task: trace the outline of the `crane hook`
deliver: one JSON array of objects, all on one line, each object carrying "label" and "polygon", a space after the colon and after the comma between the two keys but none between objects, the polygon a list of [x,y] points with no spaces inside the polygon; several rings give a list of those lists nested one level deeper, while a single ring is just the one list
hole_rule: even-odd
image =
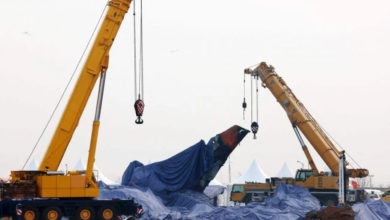
[{"label": "crane hook", "polygon": [[242,104],[243,112],[243,118],[245,121],[245,111],[247,107],[247,104],[245,98],[244,99]]},{"label": "crane hook", "polygon": [[145,105],[142,99],[139,98],[135,103],[134,106],[137,118],[135,121],[136,124],[143,124],[143,122],[142,117],[141,119],[144,109]]},{"label": "crane hook", "polygon": [[254,135],[254,139],[256,139],[256,135],[258,131],[259,126],[257,122],[255,122],[255,121],[251,123],[251,129]]}]

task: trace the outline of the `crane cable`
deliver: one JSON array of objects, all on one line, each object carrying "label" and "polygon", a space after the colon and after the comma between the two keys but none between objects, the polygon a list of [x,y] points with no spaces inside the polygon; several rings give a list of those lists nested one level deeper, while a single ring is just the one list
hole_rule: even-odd
[{"label": "crane cable", "polygon": [[133,48],[134,66],[134,99],[136,102],[137,98],[137,61],[137,47],[136,22],[136,1],[134,0],[133,3]]},{"label": "crane cable", "polygon": [[105,11],[106,11],[108,4],[108,2],[107,2],[101,13],[101,14],[87,43],[83,51],[81,56],[78,61],[75,68],[74,69],[60,97],[51,114],[42,131],[40,135],[34,145],[32,150],[29,155],[22,168],[22,170],[23,170],[30,159],[35,150],[49,125],[63,98],[70,85],[71,81],[72,81],[79,66],[84,57],[87,50],[92,40],[101,21]]},{"label": "crane cable", "polygon": [[258,75],[256,78],[256,121],[257,123],[259,118],[258,116],[259,112],[258,99]]},{"label": "crane cable", "polygon": [[[355,164],[356,166],[357,164],[358,168],[362,168],[359,163],[357,163],[353,157],[349,154],[345,150],[330,134],[330,133],[325,130],[321,125],[321,124],[318,123],[318,120],[317,123],[320,127],[330,138],[338,147],[342,149],[345,153]],[[355,167],[351,164],[349,164],[350,166],[354,168]]]},{"label": "crane cable", "polygon": [[[251,78],[251,122],[251,128],[252,132],[254,135],[254,139],[256,139],[256,135],[258,131],[259,126],[258,123],[258,76],[254,76],[252,77]],[[254,99],[253,90],[253,81],[256,85],[256,98],[255,96],[256,101],[256,105],[254,107],[253,105],[253,97]],[[253,119],[253,110],[255,107],[256,113],[256,120]]]},{"label": "crane cable", "polygon": [[[144,98],[143,74],[143,9],[142,0],[140,0],[140,28],[139,57],[138,66],[139,64],[138,73],[138,82],[137,79],[137,67],[136,69],[137,63],[137,35],[136,28],[137,30],[136,23],[137,25],[136,18],[136,12],[135,1],[133,1],[133,17],[134,19],[133,24],[134,46],[134,80],[135,100],[134,107],[136,114],[137,118],[135,121],[136,124],[143,124],[143,119],[140,117],[142,117],[145,105],[143,100]],[[138,91],[137,89],[138,86]]]},{"label": "crane cable", "polygon": [[246,81],[246,75],[244,72],[243,87],[243,96],[244,96],[242,105],[243,111],[243,120],[245,120],[245,111],[247,107],[246,98],[246,89],[245,85]]},{"label": "crane cable", "polygon": [[250,80],[251,78],[250,84],[251,82],[251,122],[253,122],[253,79],[251,76]]},{"label": "crane cable", "polygon": [[144,100],[144,89],[143,72],[144,68],[143,63],[143,2],[144,1],[140,0],[140,49],[139,68],[139,91],[138,91],[140,98]]}]

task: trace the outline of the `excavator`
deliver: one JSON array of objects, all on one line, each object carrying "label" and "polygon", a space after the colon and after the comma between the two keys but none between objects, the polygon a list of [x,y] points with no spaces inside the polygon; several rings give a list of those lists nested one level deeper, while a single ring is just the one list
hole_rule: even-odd
[{"label": "excavator", "polygon": [[[286,83],[274,70],[273,66],[268,66],[265,62],[261,62],[255,69],[245,69],[244,73],[261,80],[263,88],[268,88],[287,114],[288,118],[297,137],[310,166],[310,169],[298,169],[294,178],[268,178],[265,183],[257,183],[237,184],[233,185],[231,196],[231,200],[235,202],[248,202],[256,200],[261,201],[271,194],[272,190],[276,188],[277,183],[281,181],[293,185],[299,185],[309,190],[313,196],[317,197],[323,205],[336,205],[339,201],[339,165],[340,157],[344,157],[344,151],[339,151],[324,131],[301,102],[300,102]],[[322,159],[329,168],[331,173],[319,171],[301,135],[301,131],[306,138]],[[368,169],[356,168],[348,168],[345,169],[344,181],[346,190],[348,186],[348,178],[360,178],[367,177],[369,173]],[[352,192],[352,190],[347,190],[346,196],[347,201],[352,202],[357,201],[363,196],[362,192]],[[344,167],[348,166],[349,162],[344,162]]]},{"label": "excavator", "polygon": [[[142,214],[142,207],[131,200],[98,200],[99,190],[97,179],[93,171],[103,97],[104,88],[109,59],[109,52],[123,20],[130,6],[131,0],[109,0],[107,10],[90,51],[50,143],[37,171],[20,170],[11,172],[10,182],[0,184],[0,217],[11,217],[18,219],[37,220],[35,219],[59,220],[64,216],[85,220],[94,219],[110,220],[122,215],[135,216]],[[94,87],[100,77],[98,96],[88,156],[87,167],[85,171],[58,171],[59,166],[70,142]]]}]

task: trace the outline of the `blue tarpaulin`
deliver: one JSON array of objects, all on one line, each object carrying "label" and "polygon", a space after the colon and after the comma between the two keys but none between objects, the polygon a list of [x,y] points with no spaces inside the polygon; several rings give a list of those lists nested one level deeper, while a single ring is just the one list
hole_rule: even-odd
[{"label": "blue tarpaulin", "polygon": [[300,186],[295,186],[287,185],[281,182],[280,182],[276,190],[272,196],[267,198],[264,203],[250,203],[243,207],[214,207],[212,211],[200,213],[196,216],[200,219],[268,219],[266,220],[281,219],[290,220],[303,219],[307,212],[320,209],[320,202],[305,189]]},{"label": "blue tarpaulin", "polygon": [[353,209],[355,213],[355,219],[358,220],[364,220],[368,219],[373,220],[389,220],[390,218],[390,203],[380,200],[373,200],[369,199],[364,202],[365,203],[360,203],[353,205]]},{"label": "blue tarpaulin", "polygon": [[114,198],[125,199],[133,198],[138,203],[142,205],[144,212],[143,219],[292,219],[303,219],[306,213],[312,210],[318,210],[320,206],[319,202],[305,189],[299,186],[290,186],[280,183],[274,194],[263,203],[252,203],[244,207],[215,207],[210,202],[210,198],[203,191],[210,193],[216,190],[203,190],[215,176],[220,168],[225,162],[230,153],[234,150],[238,143],[244,138],[249,131],[238,126],[234,126],[226,131],[214,137],[206,144],[203,140],[172,157],[166,160],[144,166],[140,161],[132,161],[122,176],[122,185],[114,187],[101,184],[100,199],[110,199]]},{"label": "blue tarpaulin", "polygon": [[211,205],[207,196],[197,191],[189,190],[179,193],[173,194],[178,197],[185,197],[193,202],[191,206],[170,206],[164,205],[163,198],[157,196],[149,189],[142,189],[135,187],[130,187],[120,186],[112,189],[107,188],[101,189],[101,193],[100,198],[108,199],[115,198],[121,198],[123,199],[134,198],[136,202],[143,206],[144,212],[143,219],[227,219],[242,220],[247,219],[252,220],[261,219],[267,219],[293,220],[304,219],[305,214],[312,210],[320,210],[320,205],[318,200],[314,197],[305,189],[299,186],[292,186],[279,183],[278,187],[274,194],[262,203],[251,203],[246,206],[224,207],[217,207]]},{"label": "blue tarpaulin", "polygon": [[[142,190],[149,190],[151,191],[162,200],[163,204],[167,206],[177,206],[191,208],[199,202],[195,201],[200,199],[198,194],[193,195],[188,191],[196,186],[199,180],[212,166],[214,162],[213,157],[212,138],[207,146],[203,140],[172,157],[163,161],[150,164],[145,166],[141,163],[137,161],[132,161],[122,176],[122,186],[132,186]],[[205,195],[202,201],[209,200]]]},{"label": "blue tarpaulin", "polygon": [[190,190],[202,192],[209,183],[216,175],[225,162],[227,158],[249,131],[236,125],[227,130],[211,138],[207,144],[202,140],[190,147],[166,160],[150,164],[145,166],[141,163],[137,161],[131,162],[125,171],[122,177],[122,185],[136,187],[142,190],[150,190],[163,201],[164,205],[171,206],[177,206],[189,208],[197,204],[194,200],[194,196]]},{"label": "blue tarpaulin", "polygon": [[176,192],[185,189],[192,189],[199,180],[212,166],[214,162],[213,155],[212,138],[207,145],[202,140],[178,154],[166,160],[150,164],[146,166],[137,161],[132,161],[124,173],[122,179],[122,185],[129,186],[134,186],[147,187],[156,193],[163,193]]}]

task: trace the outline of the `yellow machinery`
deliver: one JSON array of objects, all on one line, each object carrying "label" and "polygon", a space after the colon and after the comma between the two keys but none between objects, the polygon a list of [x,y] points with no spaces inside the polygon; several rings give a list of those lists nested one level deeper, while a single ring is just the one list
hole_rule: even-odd
[{"label": "yellow machinery", "polygon": [[[103,95],[105,78],[108,66],[109,52],[123,19],[129,8],[131,0],[113,0],[108,3],[109,8],[100,28],[90,52],[69,100],[47,150],[37,172],[27,171],[11,171],[11,182],[22,182],[27,183],[36,182],[38,191],[37,196],[42,198],[59,197],[95,197],[99,195],[98,187],[92,171],[94,162],[99,126],[99,121]],[[97,80],[100,76],[100,84],[97,104],[91,139],[87,168],[85,173],[81,172],[71,171],[63,175],[52,171],[57,171],[65,152],[77,126],[84,109]]]},{"label": "yellow machinery", "polygon": [[[110,0],[107,6],[108,8],[94,42],[67,104],[60,121],[51,140],[50,144],[39,167],[38,171],[11,171],[11,178],[10,183],[1,185],[1,190],[0,199],[10,201],[17,198],[23,199],[30,198],[54,198],[58,199],[83,198],[93,198],[99,196],[99,191],[98,184],[93,173],[93,168],[98,135],[105,80],[108,66],[109,55],[110,49],[115,39],[121,24],[130,6],[131,0]],[[70,171],[66,173],[57,171],[65,152],[77,126],[92,91],[99,77],[100,79],[98,97],[89,150],[88,162],[86,171]],[[30,219],[36,219],[40,211],[43,211],[43,219],[58,219],[62,212],[66,209],[62,203],[56,203],[55,207],[48,211],[45,209],[46,205],[40,205],[36,202],[28,207],[36,207],[30,210],[26,210],[22,209],[23,213]],[[88,207],[84,212],[80,211],[80,217],[84,213],[84,219],[93,219],[95,211]],[[114,219],[120,210],[113,210],[106,210],[104,219]],[[2,211],[6,212],[4,206],[0,210],[0,218]],[[69,207],[72,209],[77,209],[77,207]]]},{"label": "yellow machinery", "polygon": [[390,189],[386,190],[388,191],[385,191],[381,198],[383,201],[390,202]]},{"label": "yellow machinery", "polygon": [[269,184],[265,183],[246,183],[244,184],[233,184],[231,194],[231,201],[238,202],[246,203],[253,202],[263,202],[270,194],[274,188],[274,187]]},{"label": "yellow machinery", "polygon": [[[302,132],[335,176],[338,175],[339,169],[339,157],[341,154],[330,140],[326,134],[300,101],[296,98],[294,94],[281,77],[277,75],[272,66],[269,66],[263,62],[253,70],[247,69],[244,72],[256,77],[260,77],[263,86],[269,89],[274,96],[285,111],[299,137],[300,137],[298,129]],[[368,170],[364,169],[347,169],[348,176],[353,178],[356,177],[364,177],[368,176]],[[303,142],[302,138],[299,138],[301,144],[304,152],[307,157],[314,174],[318,174],[318,170],[315,165],[306,146]]]},{"label": "yellow machinery", "polygon": [[281,178],[283,179],[275,178],[268,178],[270,179],[266,179],[266,183],[254,183],[237,184],[233,184],[231,194],[231,201],[244,203],[257,202],[263,202],[266,198],[272,194],[274,189],[276,189],[279,182],[282,182],[286,184],[294,185],[295,183],[294,179],[290,178]]},{"label": "yellow machinery", "polygon": [[[337,196],[335,197],[338,191],[339,157],[343,154],[334,145],[319,125],[307,110],[304,105],[300,102],[282,78],[275,72],[273,67],[263,62],[254,69],[246,69],[244,72],[256,78],[260,78],[262,82],[263,87],[268,88],[286,112],[289,119],[301,145],[303,151],[308,160],[311,169],[301,169],[297,171],[294,184],[302,186],[311,190],[313,194],[318,191],[318,198],[323,201],[332,201],[337,202]],[[323,172],[319,172],[299,132],[301,131],[326,164],[332,172],[332,175],[327,175]],[[366,177],[369,173],[367,169],[346,169],[346,177],[359,178]],[[323,192],[329,192],[329,195]],[[259,187],[264,188],[263,186]]]}]

